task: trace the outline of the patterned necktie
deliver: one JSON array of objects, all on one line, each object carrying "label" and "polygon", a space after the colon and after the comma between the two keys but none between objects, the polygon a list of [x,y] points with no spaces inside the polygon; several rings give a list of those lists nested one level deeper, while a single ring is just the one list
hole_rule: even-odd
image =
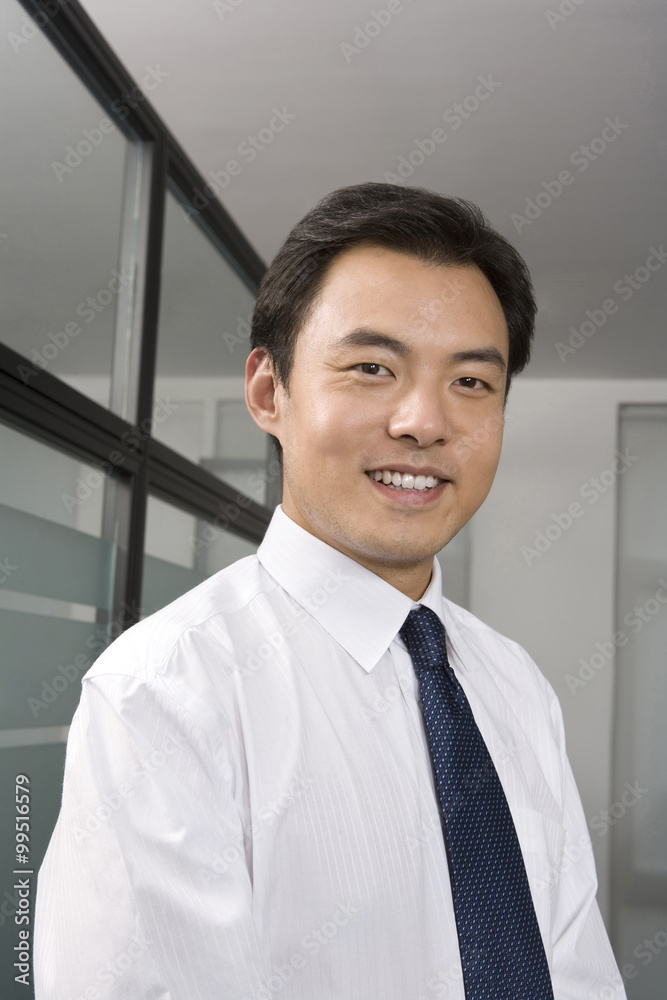
[{"label": "patterned necktie", "polygon": [[445,628],[434,611],[422,605],[410,612],[399,632],[411,655],[418,681],[439,800],[442,812],[466,998],[470,1000],[553,1000],[551,981],[521,851],[505,794],[464,692],[447,660]]}]

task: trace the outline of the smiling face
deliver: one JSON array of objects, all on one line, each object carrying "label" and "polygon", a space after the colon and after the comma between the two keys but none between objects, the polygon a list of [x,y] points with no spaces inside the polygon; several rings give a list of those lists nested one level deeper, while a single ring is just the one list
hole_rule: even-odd
[{"label": "smiling face", "polygon": [[501,449],[508,349],[507,328],[502,308],[488,280],[476,266],[439,266],[375,246],[358,246],[336,257],[296,342],[288,389],[271,377],[271,363],[260,348],[252,352],[247,365],[247,401],[252,414],[261,427],[278,438],[283,448],[283,510],[293,521],[418,600],[428,584],[433,557],[473,515],[487,495],[495,474]]}]

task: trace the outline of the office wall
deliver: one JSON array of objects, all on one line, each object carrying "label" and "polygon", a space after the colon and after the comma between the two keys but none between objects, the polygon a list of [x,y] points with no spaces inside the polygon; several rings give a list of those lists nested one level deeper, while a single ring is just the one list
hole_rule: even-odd
[{"label": "office wall", "polygon": [[[576,684],[582,666],[597,650],[596,643],[609,644],[615,630],[616,485],[614,467],[617,445],[618,406],[623,403],[667,402],[667,380],[541,380],[519,377],[508,399],[504,449],[496,479],[488,500],[471,522],[470,610],[493,627],[524,645],[555,689],[563,707],[569,755],[589,820],[612,803],[612,737],[614,678],[614,656],[585,683]],[[610,837],[591,831],[600,879],[599,901],[606,921],[609,917]],[[633,458],[631,450],[624,461],[616,464],[618,475],[632,476]]]}]

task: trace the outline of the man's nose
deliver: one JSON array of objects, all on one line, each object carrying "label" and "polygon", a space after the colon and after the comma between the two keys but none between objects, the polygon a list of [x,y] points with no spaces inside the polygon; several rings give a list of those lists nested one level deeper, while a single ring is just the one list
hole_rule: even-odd
[{"label": "man's nose", "polygon": [[416,381],[402,396],[390,418],[388,430],[391,436],[395,438],[409,437],[421,447],[426,447],[436,444],[443,444],[451,439],[453,431],[444,398],[442,387]]}]

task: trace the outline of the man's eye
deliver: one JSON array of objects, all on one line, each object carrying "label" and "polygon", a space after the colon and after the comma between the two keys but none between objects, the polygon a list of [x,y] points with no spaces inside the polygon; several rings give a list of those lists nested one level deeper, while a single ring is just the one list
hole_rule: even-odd
[{"label": "man's eye", "polygon": [[473,389],[478,388],[488,388],[488,384],[479,378],[473,377],[463,377],[457,380],[457,383],[463,385],[464,387]]},{"label": "man's eye", "polygon": [[383,373],[389,373],[389,371],[386,367],[376,363],[361,363],[353,367],[360,369],[364,374],[373,375],[377,375]]}]

